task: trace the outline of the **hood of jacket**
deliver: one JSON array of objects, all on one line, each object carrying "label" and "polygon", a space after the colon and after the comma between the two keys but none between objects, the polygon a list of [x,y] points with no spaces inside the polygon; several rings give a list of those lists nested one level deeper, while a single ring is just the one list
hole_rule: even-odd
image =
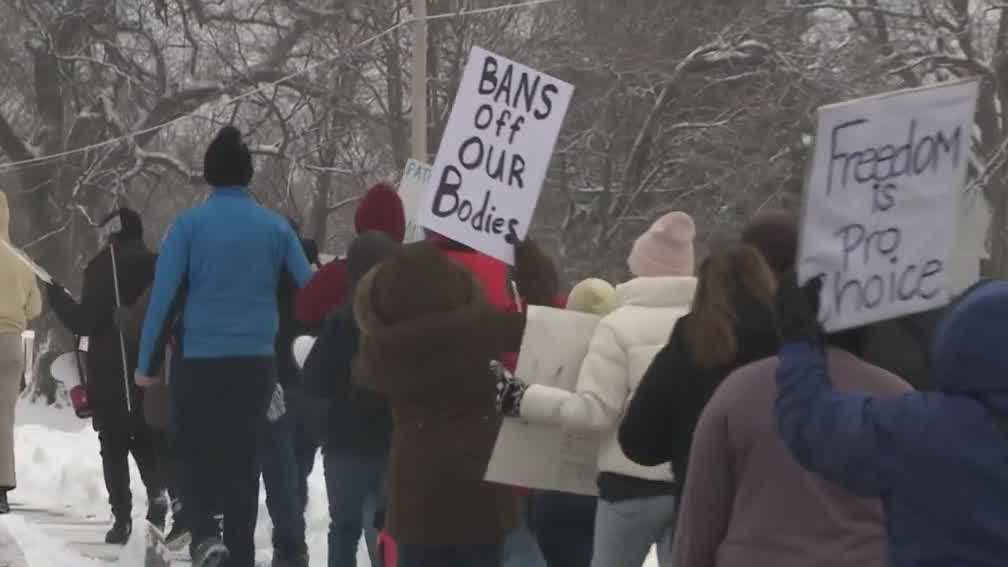
[{"label": "hood of jacket", "polygon": [[10,242],[9,228],[10,220],[10,212],[8,202],[6,195],[3,191],[0,191],[0,239],[6,242]]},{"label": "hood of jacket", "polygon": [[1005,323],[1008,319],[1008,281],[989,281],[972,289],[953,306],[939,326],[934,338],[933,349],[933,378],[939,391],[956,394],[983,394],[999,408],[1008,413],[1008,350],[1004,345],[1004,333]]},{"label": "hood of jacket", "polygon": [[667,277],[641,277],[633,279],[616,287],[612,303],[612,308],[630,306],[656,308],[667,307],[689,307],[693,300],[698,280],[694,277],[674,276]]}]

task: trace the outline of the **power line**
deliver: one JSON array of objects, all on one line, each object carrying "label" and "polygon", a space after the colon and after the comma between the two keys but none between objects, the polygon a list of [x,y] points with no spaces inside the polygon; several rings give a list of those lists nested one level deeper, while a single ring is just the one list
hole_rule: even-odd
[{"label": "power line", "polygon": [[[225,101],[216,101],[210,104],[218,108],[225,108],[261,92],[280,85],[303,74],[342,58],[387,36],[402,28],[419,21],[431,21],[477,15],[537,6],[557,2],[562,0],[528,0],[500,6],[463,11],[431,15],[424,18],[411,18],[394,25],[383,31],[366,39],[336,55],[311,64],[278,79],[240,94]],[[41,163],[118,144],[134,137],[157,132],[200,114],[201,107],[175,118],[156,125],[113,138],[65,151],[18,161],[0,164],[0,173]]]}]

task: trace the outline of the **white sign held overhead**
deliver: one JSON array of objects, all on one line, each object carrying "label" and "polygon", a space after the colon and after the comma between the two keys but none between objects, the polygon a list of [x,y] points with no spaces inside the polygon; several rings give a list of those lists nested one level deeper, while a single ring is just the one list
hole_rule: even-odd
[{"label": "white sign held overhead", "polygon": [[406,222],[405,243],[419,242],[425,239],[424,228],[417,223],[417,216],[422,198],[428,187],[431,175],[431,166],[427,164],[411,158],[406,165],[398,191],[404,207]]},{"label": "white sign held overhead", "polygon": [[475,46],[471,52],[431,174],[428,188],[422,200],[417,220],[422,226],[508,263],[513,263],[514,245],[526,236],[548,168],[553,150],[573,92],[572,85]]},{"label": "white sign held overhead", "polygon": [[801,283],[820,275],[824,276],[820,317],[826,330],[832,332],[931,309],[948,303],[947,272],[955,241],[959,202],[965,181],[979,82],[966,81],[886,94],[820,108],[813,161],[805,190],[798,268]]}]

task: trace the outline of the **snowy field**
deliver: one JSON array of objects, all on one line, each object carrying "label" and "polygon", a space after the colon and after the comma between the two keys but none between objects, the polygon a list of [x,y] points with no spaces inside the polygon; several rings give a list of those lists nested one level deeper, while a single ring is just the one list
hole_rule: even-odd
[{"label": "snowy field", "polygon": [[[69,408],[42,407],[22,401],[18,405],[15,439],[18,487],[11,495],[12,501],[34,509],[43,509],[84,520],[109,520],[94,530],[102,535],[111,522],[101,467],[98,437],[88,422],[77,419]],[[0,525],[8,530],[23,550],[29,567],[138,567],[143,564],[143,533],[138,528],[131,543],[120,551],[120,560],[111,563],[87,559],[71,549],[68,544],[15,513],[2,519]],[[326,535],[328,527],[328,510],[320,455],[309,481],[309,504],[307,512],[308,541],[312,566],[326,565]],[[256,533],[257,561],[268,565],[273,550],[270,541],[271,525],[261,489],[259,519]],[[141,526],[146,509],[145,491],[131,460],[135,526]],[[358,566],[370,567],[363,544],[358,553]],[[658,567],[653,555],[644,567]]]}]

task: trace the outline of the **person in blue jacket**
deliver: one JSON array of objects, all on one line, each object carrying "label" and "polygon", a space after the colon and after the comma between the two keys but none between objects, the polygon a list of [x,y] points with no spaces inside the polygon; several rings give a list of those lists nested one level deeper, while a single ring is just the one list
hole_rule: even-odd
[{"label": "person in blue jacket", "polygon": [[934,338],[932,372],[937,392],[915,392],[891,398],[834,391],[822,354],[820,327],[816,319],[821,279],[814,279],[800,288],[792,275],[782,282],[778,295],[778,319],[782,341],[777,379],[779,389],[775,409],[780,433],[793,456],[805,467],[861,496],[882,498],[886,514],[890,558],[892,567],[993,567],[1008,564],[1008,350],[1004,344],[1004,329],[1008,319],[1008,281],[981,282],[957,301],[942,321]]},{"label": "person in blue jacket", "polygon": [[[204,157],[204,177],[214,190],[205,203],[181,214],[165,236],[157,263],[154,287],[144,325],[135,380],[142,386],[149,385],[159,362],[154,353],[162,352],[168,324],[175,309],[181,309],[183,325],[181,339],[184,355],[172,386],[174,432],[180,471],[179,488],[187,507],[192,536],[191,553],[196,567],[254,567],[254,530],[257,516],[260,467],[257,448],[266,425],[266,414],[276,383],[274,340],[278,329],[278,287],[285,269],[300,288],[312,273],[299,240],[285,218],[258,205],[246,191],[253,174],[252,157],[237,128],[224,127],[210,144]],[[214,515],[223,511],[223,543]]]}]

